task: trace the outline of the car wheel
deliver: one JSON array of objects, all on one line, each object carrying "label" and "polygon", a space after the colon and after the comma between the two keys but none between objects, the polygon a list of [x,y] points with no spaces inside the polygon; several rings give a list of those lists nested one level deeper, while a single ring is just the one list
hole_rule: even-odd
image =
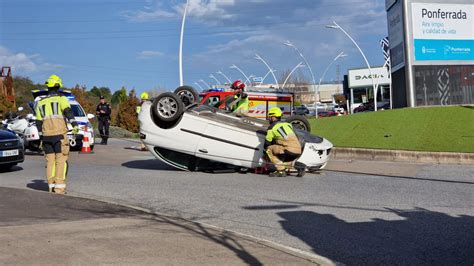
[{"label": "car wheel", "polygon": [[199,95],[195,89],[193,87],[189,86],[180,86],[173,92],[176,94],[180,97],[185,107],[195,103],[199,101]]},{"label": "car wheel", "polygon": [[168,93],[163,93],[154,99],[152,106],[152,114],[155,122],[159,127],[178,121],[184,111],[184,107],[183,103],[180,98],[177,94],[166,92]]},{"label": "car wheel", "polygon": [[309,122],[304,116],[298,115],[295,115],[291,116],[285,121],[293,125],[294,128],[302,130],[309,132],[311,132],[311,127]]}]

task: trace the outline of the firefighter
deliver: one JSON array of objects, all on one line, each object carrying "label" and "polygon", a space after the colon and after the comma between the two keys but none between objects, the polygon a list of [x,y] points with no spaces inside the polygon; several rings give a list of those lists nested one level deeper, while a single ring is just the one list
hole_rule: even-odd
[{"label": "firefighter", "polygon": [[59,194],[65,194],[66,190],[66,179],[68,168],[69,142],[67,136],[68,129],[66,119],[73,126],[72,132],[74,135],[78,133],[79,129],[69,102],[67,98],[59,94],[59,88],[62,87],[62,81],[57,75],[51,75],[45,83],[48,88],[48,96],[41,99],[37,104],[36,109],[37,125],[39,133],[42,137],[42,146],[45,153],[46,165],[46,175],[49,188],[49,191]]},{"label": "firefighter", "polygon": [[104,96],[100,96],[100,102],[97,107],[96,109],[96,113],[99,121],[99,131],[101,138],[101,145],[107,145],[107,141],[109,136],[109,129],[111,117],[111,107],[106,101]]},{"label": "firefighter", "polygon": [[245,84],[240,80],[235,80],[231,86],[231,87],[234,91],[234,98],[230,105],[230,108],[232,112],[238,116],[247,116],[249,108],[249,101],[248,96],[245,92]]},{"label": "firefighter", "polygon": [[[149,100],[149,94],[147,92],[143,92],[140,96],[141,101],[139,106],[136,107],[137,116],[141,111],[142,109],[142,107],[141,107],[144,102]],[[143,142],[144,141],[141,141],[141,145],[140,150],[143,151],[147,151],[147,149]]]},{"label": "firefighter", "polygon": [[277,107],[274,107],[269,110],[268,114],[270,125],[267,131],[264,148],[269,159],[276,167],[276,171],[269,174],[272,177],[286,177],[286,170],[302,153],[301,145],[295,133],[291,124],[286,122],[281,122],[282,113],[281,109]]}]

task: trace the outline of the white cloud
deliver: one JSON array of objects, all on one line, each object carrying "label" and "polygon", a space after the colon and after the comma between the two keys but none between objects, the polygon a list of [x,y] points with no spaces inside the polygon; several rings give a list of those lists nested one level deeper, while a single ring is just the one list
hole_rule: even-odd
[{"label": "white cloud", "polygon": [[137,53],[137,59],[148,59],[156,57],[159,57],[165,55],[162,52],[156,51],[145,50]]},{"label": "white cloud", "polygon": [[64,67],[63,65],[43,62],[42,58],[40,54],[33,54],[29,55],[25,53],[20,52],[16,53],[12,52],[8,49],[6,47],[0,46],[0,65],[7,66],[11,66],[14,73],[16,75],[24,73],[29,73],[45,71],[56,71],[59,69]]},{"label": "white cloud", "polygon": [[0,59],[1,65],[6,66],[11,66],[14,71],[34,72],[38,70],[37,63],[33,62],[33,58],[37,57],[36,55],[30,56],[29,56],[24,53],[14,53],[10,52],[7,48],[0,46]]}]

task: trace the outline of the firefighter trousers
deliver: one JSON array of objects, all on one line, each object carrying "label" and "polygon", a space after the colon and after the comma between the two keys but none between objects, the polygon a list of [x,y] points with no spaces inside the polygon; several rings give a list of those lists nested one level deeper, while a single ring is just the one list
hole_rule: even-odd
[{"label": "firefighter trousers", "polygon": [[63,138],[56,141],[43,141],[43,148],[45,153],[46,165],[46,175],[50,193],[53,192],[60,194],[64,194],[66,189],[66,181],[68,168],[68,164],[67,162],[69,154],[69,144],[66,134]]},{"label": "firefighter trousers", "polygon": [[300,154],[294,153],[287,150],[284,146],[280,145],[272,145],[267,148],[267,149],[266,153],[269,159],[275,166],[278,172],[279,171],[283,171],[289,168],[290,168],[294,161],[298,158]]}]

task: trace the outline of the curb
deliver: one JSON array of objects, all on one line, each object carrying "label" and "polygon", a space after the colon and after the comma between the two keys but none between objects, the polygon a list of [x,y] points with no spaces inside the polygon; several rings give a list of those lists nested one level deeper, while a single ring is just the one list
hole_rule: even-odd
[{"label": "curb", "polygon": [[383,161],[406,162],[424,163],[447,164],[451,164],[474,165],[474,153],[464,153],[442,152],[421,152],[413,151],[393,150],[373,149],[351,148],[334,148],[331,152],[331,159],[358,160],[374,160]]},{"label": "curb", "polygon": [[343,264],[315,254],[287,246],[278,243],[242,233],[205,223],[194,221],[184,218],[162,213],[156,212],[144,207],[134,205],[124,201],[76,192],[68,192],[68,197],[72,197],[93,200],[125,207],[132,209],[151,215],[165,217],[187,223],[191,223],[224,234],[241,238],[267,247],[293,256],[298,257],[319,265],[329,265],[327,266],[344,265]]}]

